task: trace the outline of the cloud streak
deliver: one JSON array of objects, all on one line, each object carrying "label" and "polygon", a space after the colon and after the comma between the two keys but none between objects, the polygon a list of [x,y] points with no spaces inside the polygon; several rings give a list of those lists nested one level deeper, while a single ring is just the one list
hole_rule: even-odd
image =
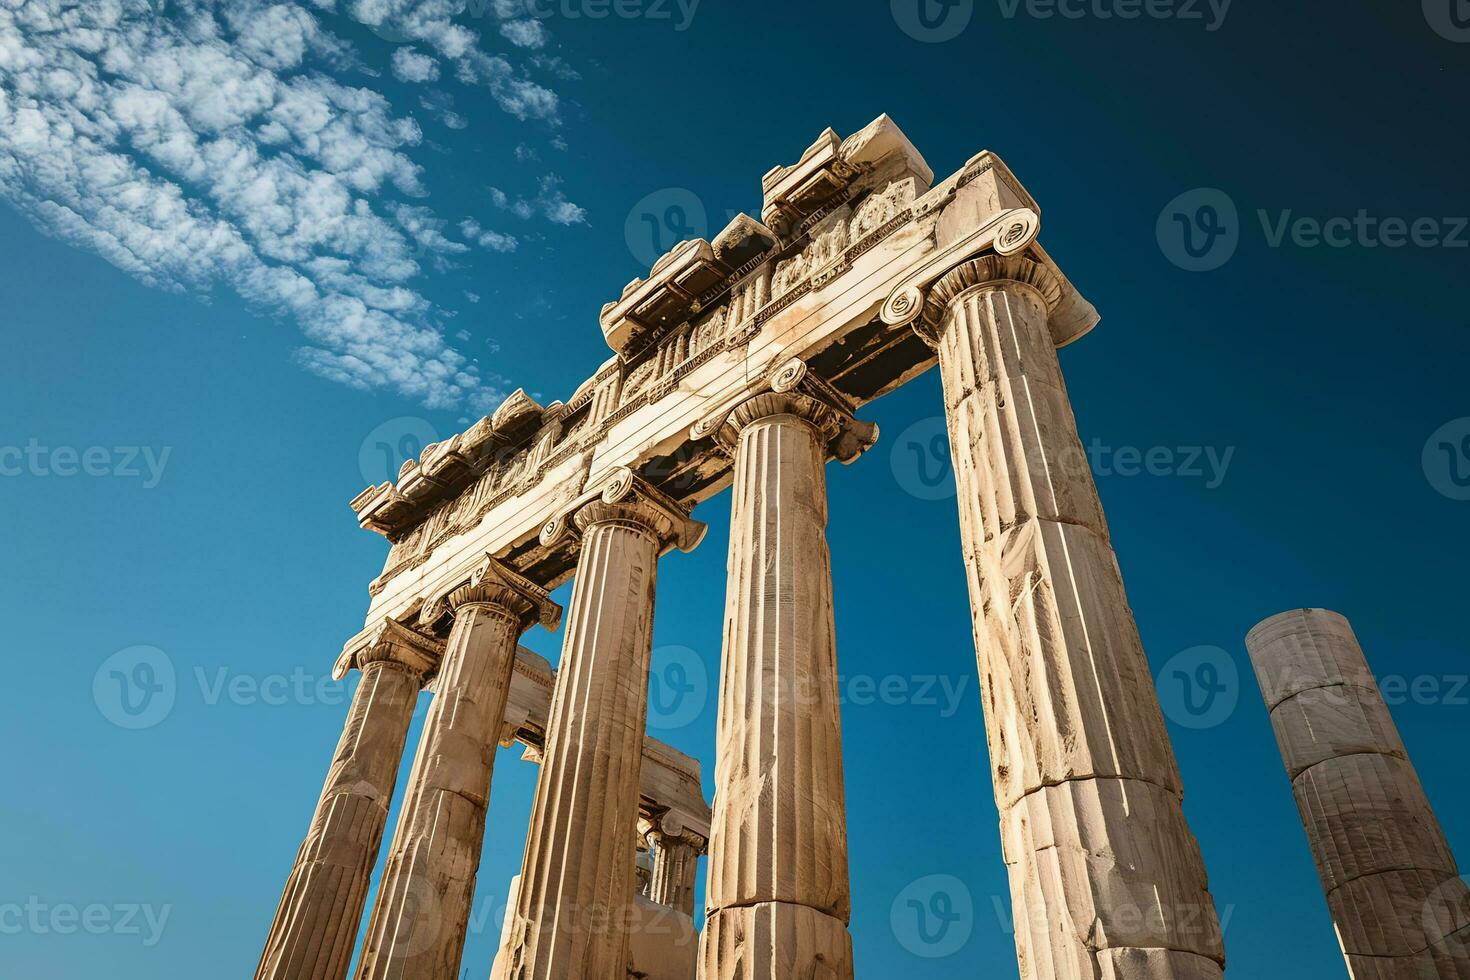
[{"label": "cloud streak", "polygon": [[[50,235],[98,254],[151,287],[201,295],[228,288],[254,307],[295,320],[308,341],[296,354],[299,364],[325,378],[361,389],[391,388],[432,408],[487,408],[503,396],[501,383],[447,343],[440,328],[445,316],[414,285],[424,272],[444,269],[471,246],[446,236],[447,224],[416,200],[425,196],[422,168],[408,155],[424,140],[418,124],[375,91],[338,82],[326,71],[356,57],[322,22],[336,0],[298,2],[170,0],[167,17],[157,15],[154,0],[0,0],[0,194]],[[462,82],[487,86],[502,109],[521,119],[557,124],[557,95],[518,74],[506,60],[479,51],[477,35],[452,21],[454,6],[441,0],[352,0],[344,12],[373,27],[397,32],[432,53],[400,47],[391,68],[402,81],[432,82],[446,60]],[[492,249],[514,239],[477,226],[471,242]]]}]

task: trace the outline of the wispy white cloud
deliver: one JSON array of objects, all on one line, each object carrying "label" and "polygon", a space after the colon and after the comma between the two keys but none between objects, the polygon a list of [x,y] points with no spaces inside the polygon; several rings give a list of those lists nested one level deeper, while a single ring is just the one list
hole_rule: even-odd
[{"label": "wispy white cloud", "polygon": [[466,218],[460,224],[460,229],[464,236],[478,244],[482,247],[496,252],[511,252],[516,250],[518,246],[518,241],[514,236],[497,231],[483,228],[475,218]]},{"label": "wispy white cloud", "polygon": [[431,82],[438,79],[440,70],[438,61],[432,57],[419,52],[412,47],[402,47],[395,50],[392,57],[392,69],[395,77],[404,82],[417,83]]},{"label": "wispy white cloud", "polygon": [[[55,237],[95,252],[152,287],[201,293],[230,288],[250,304],[295,320],[308,338],[298,361],[321,376],[360,388],[390,387],[436,408],[467,404],[481,410],[501,397],[501,383],[447,343],[440,326],[449,315],[420,293],[414,282],[428,269],[444,269],[468,249],[425,204],[405,202],[426,195],[422,169],[409,154],[424,142],[419,126],[371,90],[342,83],[322,71],[355,62],[356,54],[320,20],[338,9],[335,0],[230,0],[171,0],[161,17],[153,0],[0,0],[0,195]],[[431,52],[401,47],[392,57],[395,76],[431,82],[447,60],[463,82],[486,85],[501,108],[519,118],[557,124],[558,96],[478,47],[478,35],[453,21],[454,0],[344,0],[341,11],[377,29],[394,32]],[[543,186],[535,207],[549,220],[563,224],[576,207]],[[514,247],[515,238],[479,228],[469,241],[501,252]],[[437,117],[450,125],[463,120],[442,104]]]},{"label": "wispy white cloud", "polygon": [[492,202],[498,207],[524,219],[529,219],[539,214],[555,224],[566,225],[586,223],[586,210],[570,201],[560,188],[562,181],[556,174],[549,174],[540,179],[538,195],[531,198],[520,197],[512,198],[500,188],[490,186],[489,191]]},{"label": "wispy white cloud", "polygon": [[539,20],[531,19],[507,20],[500,25],[500,34],[517,47],[535,49],[544,47],[548,39],[548,34],[544,26]]}]

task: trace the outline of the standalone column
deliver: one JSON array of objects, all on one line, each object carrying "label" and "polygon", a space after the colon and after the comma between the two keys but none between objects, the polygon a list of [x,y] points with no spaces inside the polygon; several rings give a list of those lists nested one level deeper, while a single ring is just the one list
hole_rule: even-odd
[{"label": "standalone column", "polygon": [[1470,979],[1470,896],[1350,625],[1341,615],[1321,609],[1298,609],[1269,618],[1250,631],[1247,642],[1352,978],[1358,980]]},{"label": "standalone column", "polygon": [[492,560],[467,584],[446,597],[454,618],[391,849],[371,917],[357,972],[358,980],[452,980],[457,979],[483,840],[494,759],[503,720],[519,636],[537,620],[554,630],[561,611],[540,588]]},{"label": "standalone column", "polygon": [[576,581],[554,690],[542,771],[537,784],[511,934],[510,976],[520,980],[625,980],[627,970],[626,927],[633,913],[635,849],[657,561],[671,542],[692,550],[704,531],[677,504],[620,469],[599,496],[581,502],[549,523],[542,540],[552,544],[574,529],[582,535]]},{"label": "standalone column", "polygon": [[1208,980],[1222,975],[1224,949],[1198,846],[1183,817],[1180,777],[1089,468],[1080,443],[1047,321],[1062,287],[1048,268],[1026,258],[989,256],[960,265],[934,284],[915,329],[939,351],[991,764],[1011,887],[1022,979]]},{"label": "standalone column", "polygon": [[[799,390],[758,395],[730,414],[724,437],[735,453],[725,631],[718,726],[716,781],[700,979],[787,980],[794,977],[839,980],[853,976],[845,802],[825,481],[829,448],[853,424],[848,414]],[[778,384],[794,389],[791,374]]]},{"label": "standalone column", "polygon": [[347,975],[408,732],[423,679],[439,660],[439,646],[424,636],[388,620],[358,650],[349,650],[344,662],[361,670],[361,677],[312,822],[289,877],[255,975],[258,980],[343,980]]}]

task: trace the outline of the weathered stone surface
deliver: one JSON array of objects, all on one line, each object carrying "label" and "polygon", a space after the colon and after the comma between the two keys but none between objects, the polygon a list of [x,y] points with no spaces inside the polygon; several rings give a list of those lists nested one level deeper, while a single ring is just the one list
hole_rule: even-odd
[{"label": "weathered stone surface", "polygon": [[[836,948],[830,925],[844,926],[850,917],[845,801],[825,485],[826,450],[839,427],[833,410],[801,395],[760,395],[736,409],[729,420],[736,436],[726,620],[718,730],[715,802],[707,890],[707,923],[702,977],[718,980],[735,975],[773,979],[810,974],[783,972],[795,951],[777,949],[774,959],[747,958],[738,973],[725,972],[732,968],[720,951],[748,948],[724,932],[751,925],[738,911],[755,905],[778,923],[821,922],[819,950]],[[839,957],[826,962],[834,977],[852,977],[850,963]],[[823,915],[819,920],[782,909],[785,904]]]},{"label": "weathered stone surface", "polygon": [[493,561],[487,562],[471,582],[447,597],[454,617],[398,824],[359,961],[357,980],[454,980],[458,975],[482,845],[495,753],[504,719],[519,637],[532,622],[560,614],[543,592]]},{"label": "weathered stone surface", "polygon": [[851,939],[845,922],[807,906],[788,903],[761,903],[752,906],[722,908],[707,918],[702,942],[698,977],[725,980],[837,980],[854,976]]},{"label": "weathered stone surface", "polygon": [[425,674],[438,662],[439,648],[427,638],[390,621],[383,624],[365,646],[347,652],[349,661],[363,671],[311,825],[297,856],[255,976],[259,980],[343,980],[347,975],[373,867],[376,863],[407,734]]},{"label": "weathered stone surface", "polygon": [[1470,895],[1350,625],[1341,615],[1322,609],[1297,609],[1274,616],[1252,629],[1246,641],[1267,704],[1349,970],[1354,979],[1421,980],[1470,977]]},{"label": "weathered stone surface", "polygon": [[[630,474],[615,474],[602,494],[567,515],[581,539],[578,573],[558,672],[541,777],[538,781],[510,937],[510,975],[518,980],[625,980],[628,962],[627,931],[635,911],[632,848],[639,812],[639,791],[658,556],[676,539],[696,544],[699,536],[686,528],[688,517]],[[553,534],[568,533],[568,526],[553,522]]]},{"label": "weathered stone surface", "polygon": [[[1186,976],[1219,977],[1225,955],[1198,848],[1182,814],[1180,781],[1152,681],[1063,384],[1048,316],[1063,291],[1047,268],[1026,258],[990,256],[962,265],[934,284],[918,327],[937,347],[945,395],[991,760],[1011,880],[1022,978],[1095,977],[1107,969],[1157,980]],[[1180,955],[1159,959],[1150,949],[1169,949]]]}]

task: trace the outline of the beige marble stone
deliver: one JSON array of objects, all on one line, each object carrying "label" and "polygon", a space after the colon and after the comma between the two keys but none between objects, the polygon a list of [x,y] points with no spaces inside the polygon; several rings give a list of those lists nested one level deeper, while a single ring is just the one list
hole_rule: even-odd
[{"label": "beige marble stone", "polygon": [[308,833],[291,872],[256,973],[256,980],[345,980],[380,846],[411,720],[425,676],[438,665],[442,646],[427,637],[390,620],[382,623],[365,641],[345,651],[350,664],[362,674]]},{"label": "beige marble stone", "polygon": [[519,636],[536,621],[555,629],[561,610],[544,592],[499,562],[487,558],[469,582],[426,608],[426,620],[438,619],[441,601],[454,616],[398,823],[358,962],[357,980],[456,980],[463,948],[483,839],[495,754],[505,715]]},{"label": "beige marble stone", "polygon": [[[1080,980],[1108,974],[1156,980],[1221,976],[1225,953],[1199,850],[1182,813],[1180,778],[1061,374],[1052,319],[1067,289],[1046,264],[1019,254],[993,254],[961,263],[929,285],[923,303],[900,287],[885,310],[885,318],[910,322],[937,349],[944,391],[993,777],[1010,880],[1022,978]],[[1001,233],[996,248],[1022,249],[1034,231],[1028,218]],[[968,217],[950,230],[959,236],[974,225]],[[1001,186],[985,194],[1017,193]]]},{"label": "beige marble stone", "polygon": [[1466,886],[1351,626],[1342,615],[1322,609],[1297,609],[1266,619],[1249,633],[1246,643],[1262,689],[1351,976],[1390,980],[1470,979],[1470,890]]},{"label": "beige marble stone", "polygon": [[[848,876],[846,814],[830,557],[826,539],[826,463],[830,455],[856,455],[875,435],[852,420],[850,407],[796,362],[774,375],[772,391],[749,399],[724,418],[722,436],[735,455],[728,584],[717,743],[716,789],[706,901],[707,923],[702,977],[714,980],[730,976],[777,978],[827,971],[835,978],[853,976],[845,929],[851,913]],[[752,956],[762,933],[746,931],[746,909],[761,908],[758,918],[778,925],[772,939],[803,942],[773,958]],[[732,957],[746,965],[732,975]]]},{"label": "beige marble stone", "polygon": [[541,775],[537,785],[510,938],[509,973],[516,980],[625,980],[628,964],[628,931],[635,911],[631,841],[636,830],[658,556],[675,543],[694,548],[704,531],[681,508],[627,471],[615,471],[600,491],[552,518],[543,533],[543,541],[574,533],[580,541],[578,571],[557,678]]}]

